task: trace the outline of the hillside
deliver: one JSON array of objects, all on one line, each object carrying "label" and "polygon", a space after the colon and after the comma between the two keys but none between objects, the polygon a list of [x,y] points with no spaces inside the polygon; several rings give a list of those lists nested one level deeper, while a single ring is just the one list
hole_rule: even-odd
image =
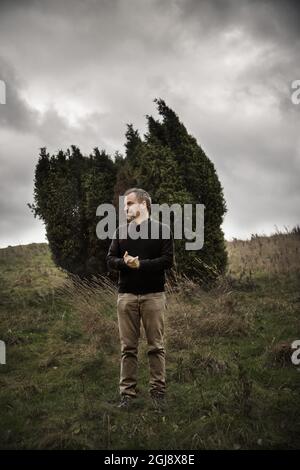
[{"label": "hillside", "polygon": [[230,263],[227,275],[220,279],[218,284],[210,293],[185,278],[178,278],[177,285],[167,283],[166,337],[167,363],[168,407],[164,414],[157,414],[152,409],[147,392],[148,370],[145,337],[141,337],[139,374],[140,394],[135,409],[129,412],[118,411],[119,343],[116,316],[116,289],[104,276],[85,284],[75,277],[69,278],[64,272],[53,265],[47,244],[33,244],[0,249],[0,339],[5,341],[7,350],[6,365],[0,365],[0,404],[1,410],[0,445],[1,449],[297,449],[300,444],[300,412],[299,395],[300,373],[291,361],[291,343],[300,337],[300,299],[299,288],[300,272],[299,233],[275,233],[272,237],[253,236],[251,240],[227,242]]}]

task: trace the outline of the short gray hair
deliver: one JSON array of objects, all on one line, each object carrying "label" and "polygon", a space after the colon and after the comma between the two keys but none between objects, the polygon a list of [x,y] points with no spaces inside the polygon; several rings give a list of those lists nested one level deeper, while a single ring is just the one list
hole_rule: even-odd
[{"label": "short gray hair", "polygon": [[124,193],[124,197],[125,196],[131,193],[135,193],[138,201],[140,203],[144,201],[146,202],[147,209],[150,215],[151,213],[151,198],[148,192],[140,188],[134,187],[129,189]]}]

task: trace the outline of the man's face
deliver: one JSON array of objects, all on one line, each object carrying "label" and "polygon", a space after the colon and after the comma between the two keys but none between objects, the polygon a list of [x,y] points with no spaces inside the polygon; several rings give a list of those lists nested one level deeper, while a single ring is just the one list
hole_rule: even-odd
[{"label": "man's face", "polygon": [[124,210],[126,213],[127,221],[130,222],[138,217],[142,214],[144,213],[145,207],[145,202],[140,203],[137,201],[136,194],[134,193],[130,193],[124,197]]}]

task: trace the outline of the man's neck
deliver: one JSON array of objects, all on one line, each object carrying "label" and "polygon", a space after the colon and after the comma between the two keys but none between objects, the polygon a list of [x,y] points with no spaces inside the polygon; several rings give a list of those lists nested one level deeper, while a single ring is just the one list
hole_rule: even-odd
[{"label": "man's neck", "polygon": [[139,225],[144,221],[148,220],[149,218],[149,214],[145,215],[147,216],[141,217],[141,216],[137,218],[134,220],[137,225]]}]

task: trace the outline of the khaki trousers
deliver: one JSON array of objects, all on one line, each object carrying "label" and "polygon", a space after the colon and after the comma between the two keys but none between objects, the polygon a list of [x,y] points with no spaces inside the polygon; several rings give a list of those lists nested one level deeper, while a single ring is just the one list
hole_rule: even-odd
[{"label": "khaki trousers", "polygon": [[148,345],[148,356],[150,371],[149,393],[156,392],[165,393],[166,386],[165,379],[165,359],[164,336],[164,315],[166,307],[166,297],[164,292],[158,292],[154,293],[142,294],[122,293],[118,294],[117,305],[118,322],[121,348],[121,356],[120,379],[119,385],[120,389],[120,394],[127,394],[136,397],[136,393],[138,361],[138,345],[140,334],[140,324],[142,319]]}]

